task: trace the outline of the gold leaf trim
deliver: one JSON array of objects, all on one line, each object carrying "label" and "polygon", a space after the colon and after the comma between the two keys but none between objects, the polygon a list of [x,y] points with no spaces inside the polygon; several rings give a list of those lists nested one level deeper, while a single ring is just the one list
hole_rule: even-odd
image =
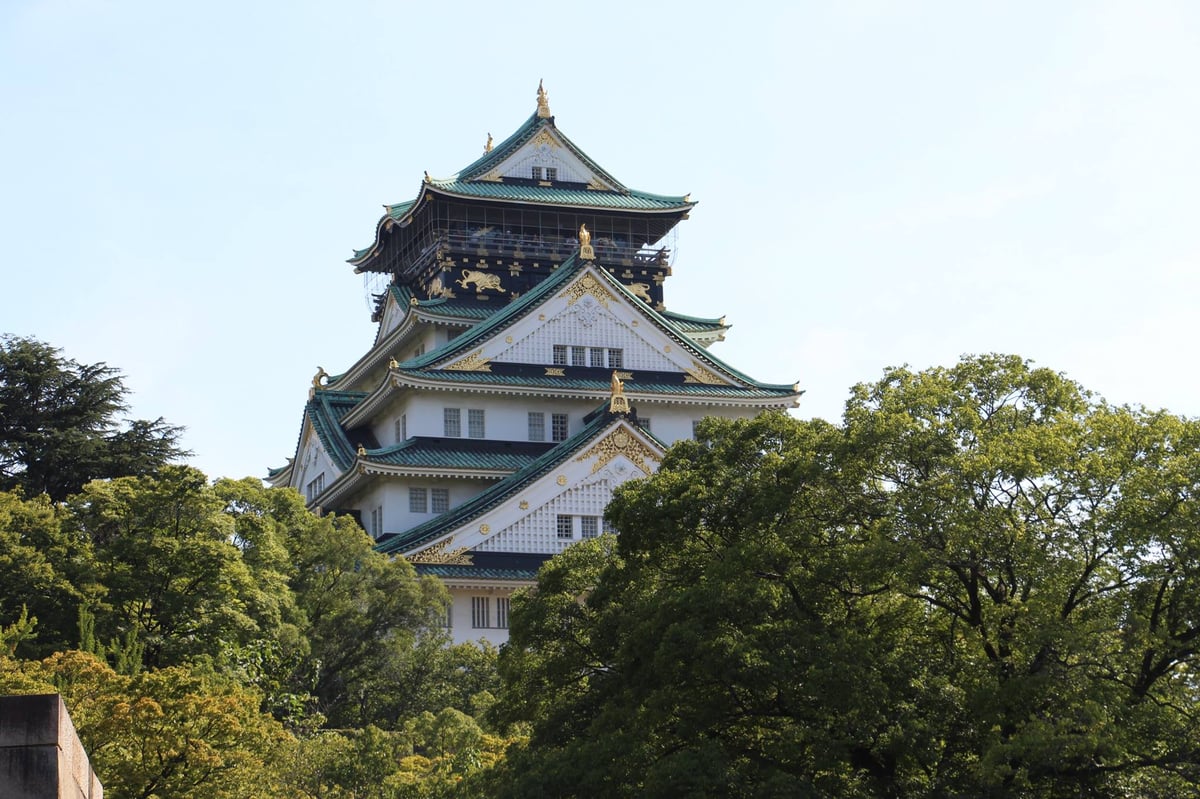
[{"label": "gold leaf trim", "polygon": [[447,370],[465,371],[491,372],[490,363],[490,359],[482,357],[482,348],[443,368]]},{"label": "gold leaf trim", "polygon": [[584,296],[589,294],[597,299],[600,304],[607,309],[609,300],[616,300],[615,295],[597,281],[592,275],[588,274],[573,284],[559,296],[568,298],[568,306],[572,305]]},{"label": "gold leaf trim", "polygon": [[598,442],[575,459],[579,463],[596,455],[597,459],[590,470],[594,474],[619,455],[623,455],[636,465],[646,475],[653,473],[647,461],[658,463],[658,457],[654,451],[624,429],[618,428]]},{"label": "gold leaf trim", "polygon": [[693,359],[692,366],[690,369],[685,368],[686,375],[684,383],[698,383],[708,385],[725,385],[726,381],[722,380],[719,376]]},{"label": "gold leaf trim", "polygon": [[448,565],[473,565],[472,555],[468,554],[465,546],[449,549],[454,539],[450,537],[412,554],[405,556],[408,561],[412,563]]}]

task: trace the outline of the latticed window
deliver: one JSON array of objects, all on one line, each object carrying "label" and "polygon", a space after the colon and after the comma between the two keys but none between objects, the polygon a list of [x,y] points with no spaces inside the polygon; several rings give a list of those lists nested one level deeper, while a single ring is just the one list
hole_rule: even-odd
[{"label": "latticed window", "polygon": [[422,487],[409,487],[409,509],[410,513],[428,513],[428,500],[427,489]]},{"label": "latticed window", "polygon": [[551,423],[552,441],[557,442],[565,441],[568,436],[568,415],[564,413],[553,413]]},{"label": "latticed window", "polygon": [[509,621],[510,599],[506,597],[496,599],[496,628],[507,629],[509,626]]},{"label": "latticed window", "polygon": [[318,476],[307,484],[306,489],[306,497],[309,502],[314,499],[324,490],[324,483],[325,473],[321,472]]},{"label": "latticed window", "polygon": [[468,436],[472,438],[485,438],[485,411],[482,409],[468,409]]},{"label": "latticed window", "polygon": [[589,365],[592,367],[604,367],[605,363],[605,352],[604,348],[598,348],[594,347],[589,349]]},{"label": "latticed window", "polygon": [[569,539],[573,538],[573,516],[560,514],[557,517],[557,537],[560,539]]},{"label": "latticed window", "polygon": [[444,408],[444,436],[449,437],[461,437],[461,409],[457,408]]},{"label": "latticed window", "polygon": [[477,629],[490,627],[490,597],[472,597],[472,627]]},{"label": "latticed window", "polygon": [[449,509],[449,491],[445,488],[434,488],[430,490],[431,509],[432,513],[437,514],[446,513]]},{"label": "latticed window", "polygon": [[545,414],[542,412],[528,412],[528,440],[540,442],[545,440]]},{"label": "latticed window", "polygon": [[539,166],[533,166],[531,171],[532,179],[541,181],[543,178],[543,168]]},{"label": "latticed window", "polygon": [[553,181],[557,179],[557,167],[547,167],[545,170],[545,177],[547,181]]},{"label": "latticed window", "polygon": [[586,366],[587,348],[582,346],[571,346],[571,366]]},{"label": "latticed window", "polygon": [[599,518],[595,516],[582,516],[580,521],[581,523],[581,537],[585,539],[598,537],[599,531]]},{"label": "latticed window", "polygon": [[567,345],[557,345],[553,345],[553,364],[557,366],[566,366],[568,362],[567,359]]},{"label": "latticed window", "polygon": [[611,368],[618,369],[623,367],[623,350],[619,348],[610,348],[608,351],[608,367]]},{"label": "latticed window", "polygon": [[638,426],[642,429],[648,432],[651,432],[651,419],[647,417],[639,417],[637,421]]}]

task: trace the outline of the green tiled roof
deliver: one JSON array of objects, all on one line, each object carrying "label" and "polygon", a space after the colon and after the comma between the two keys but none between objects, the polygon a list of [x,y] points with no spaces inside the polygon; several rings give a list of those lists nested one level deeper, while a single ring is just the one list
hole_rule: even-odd
[{"label": "green tiled roof", "polygon": [[660,311],[660,315],[677,326],[680,330],[689,332],[706,331],[716,329],[726,329],[730,326],[725,324],[724,317],[716,318],[706,318],[690,316],[669,311]]},{"label": "green tiled roof", "polygon": [[389,554],[402,553],[432,541],[448,531],[482,514],[534,481],[558,464],[567,460],[580,448],[611,423],[613,417],[606,413],[596,413],[594,418],[575,435],[558,444],[522,469],[491,486],[467,502],[437,517],[397,535],[389,537],[375,546],[378,551]]},{"label": "green tiled roof", "polygon": [[[492,372],[405,368],[403,364],[396,372],[414,379],[452,384],[477,384],[554,389],[610,391],[611,371],[605,370],[600,376],[553,376],[518,374],[501,374]],[[654,381],[652,377],[638,377],[652,373],[633,371],[634,377],[626,382],[627,390],[636,393],[649,393],[695,397],[725,398],[772,399],[797,394],[796,386],[788,384],[775,385],[755,383],[750,386],[718,385]]]},{"label": "green tiled roof", "polygon": [[550,444],[488,440],[430,438],[416,437],[398,445],[378,450],[368,450],[367,460],[373,463],[424,468],[476,469],[515,472],[537,459],[554,445]]},{"label": "green tiled roof", "polygon": [[532,581],[536,579],[538,573],[538,569],[511,569],[480,567],[467,565],[423,564],[413,564],[415,570],[419,575],[432,576],[444,579],[450,578],[483,579],[521,581]]},{"label": "green tiled roof", "polygon": [[500,182],[464,181],[451,178],[445,180],[433,179],[426,186],[457,196],[505,200],[517,202],[560,206],[622,210],[657,211],[685,210],[695,204],[681,196],[665,196],[634,190],[617,192]]},{"label": "green tiled roof", "polygon": [[354,392],[324,389],[315,391],[312,399],[307,403],[305,413],[311,421],[320,441],[329,455],[341,470],[349,469],[356,457],[356,448],[347,437],[339,422],[343,417],[367,396],[367,392]]}]

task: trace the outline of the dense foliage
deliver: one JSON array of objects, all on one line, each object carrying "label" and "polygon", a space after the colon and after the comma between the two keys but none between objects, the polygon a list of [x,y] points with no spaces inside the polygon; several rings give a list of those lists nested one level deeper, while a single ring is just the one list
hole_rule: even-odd
[{"label": "dense foliage", "polygon": [[707,421],[698,440],[676,444],[655,476],[621,489],[607,512],[622,534],[571,549],[542,571],[537,592],[514,604],[512,637],[499,662],[506,685],[496,709],[500,719],[533,724],[528,747],[512,752],[498,775],[498,796],[1197,796],[1200,776],[1200,423],[1164,413],[1106,406],[1060,375],[1013,358],[992,355],[929,371],[889,370],[880,382],[855,388],[841,426],[768,414],[750,422]]},{"label": "dense foliage", "polygon": [[63,357],[59,350],[33,339],[0,335],[0,490],[22,489],[27,497],[47,494],[54,500],[62,500],[91,480],[147,473],[186,454],[177,446],[181,429],[159,419],[119,421],[118,416],[127,409],[125,388],[119,372],[103,363],[81,364]]}]

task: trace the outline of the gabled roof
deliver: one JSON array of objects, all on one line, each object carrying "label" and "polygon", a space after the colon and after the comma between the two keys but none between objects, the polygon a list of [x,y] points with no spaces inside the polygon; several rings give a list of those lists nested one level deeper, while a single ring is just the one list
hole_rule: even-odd
[{"label": "gabled roof", "polygon": [[[494,313],[485,320],[442,346],[419,357],[401,362],[400,368],[404,370],[423,370],[445,361],[450,361],[455,355],[466,354],[490,337],[522,316],[533,311],[544,300],[563,288],[588,266],[589,262],[580,260],[577,254],[569,257],[549,276],[529,291]],[[603,269],[597,268],[592,272],[611,289],[630,299],[632,304],[694,356],[715,366],[732,378],[746,386],[774,391],[783,390],[794,392],[798,390],[796,386],[768,384],[761,383],[726,364],[695,343],[668,318],[636,298],[618,281]]]},{"label": "gabled roof", "polygon": [[339,421],[367,396],[367,392],[356,392],[322,389],[313,392],[313,396],[305,406],[305,416],[311,423],[322,445],[339,469],[346,470],[354,463],[356,456],[356,446],[349,440]]},{"label": "gabled roof", "polygon": [[[401,533],[383,539],[376,546],[376,550],[388,554],[401,554],[424,546],[486,512],[543,476],[556,466],[566,461],[620,418],[606,411],[602,405],[591,417],[579,432],[560,443],[520,470],[491,486],[465,503],[435,518]],[[648,432],[642,431],[642,435],[653,441],[664,451],[667,447]]]},{"label": "gabled roof", "polygon": [[[385,225],[397,223],[404,227],[430,196],[439,195],[462,198],[593,210],[600,209],[622,212],[681,215],[696,204],[688,195],[662,195],[629,188],[604,169],[558,129],[553,116],[535,113],[502,142],[456,173],[446,178],[433,178],[426,174],[415,198],[403,202],[384,205],[385,213],[377,225],[375,240],[370,247],[356,250],[347,262],[359,268],[378,250]],[[501,167],[525,148],[534,146],[535,140],[550,142],[564,150],[590,174],[589,181],[535,181],[499,175]]]},{"label": "gabled roof", "polygon": [[418,468],[438,468],[488,470],[512,472],[523,468],[552,448],[553,443],[519,442],[485,439],[414,437],[397,445],[368,452],[364,460],[369,463]]},{"label": "gabled roof", "polygon": [[535,112],[515,131],[509,137],[453,176],[451,180],[465,182],[481,178],[515,154],[525,145],[536,137],[538,133],[544,129],[552,130],[556,140],[564,146],[614,191],[625,192],[630,191],[614,177],[600,166],[556,128],[554,116],[541,117]]}]

